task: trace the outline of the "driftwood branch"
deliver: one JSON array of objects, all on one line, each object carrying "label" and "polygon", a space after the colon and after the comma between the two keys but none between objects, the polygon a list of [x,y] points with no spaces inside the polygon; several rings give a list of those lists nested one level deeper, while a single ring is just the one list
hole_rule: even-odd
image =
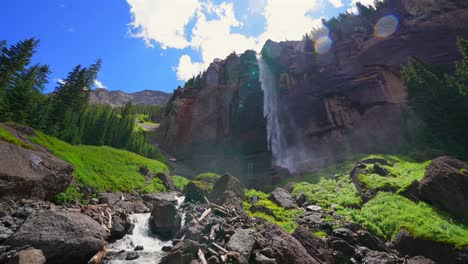
[{"label": "driftwood branch", "polygon": [[200,223],[201,223],[203,219],[207,217],[212,211],[212,210],[211,208],[207,208],[209,209],[205,210],[201,216],[197,221]]},{"label": "driftwood branch", "polygon": [[203,253],[201,249],[199,249],[197,254],[198,256],[199,261],[203,264],[207,264],[207,262]]}]

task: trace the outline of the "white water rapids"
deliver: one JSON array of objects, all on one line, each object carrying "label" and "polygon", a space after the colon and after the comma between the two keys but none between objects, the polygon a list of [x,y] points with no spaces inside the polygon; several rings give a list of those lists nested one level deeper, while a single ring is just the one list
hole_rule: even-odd
[{"label": "white water rapids", "polygon": [[[130,215],[130,219],[135,226],[132,233],[126,235],[121,239],[109,245],[108,251],[111,255],[115,255],[113,259],[106,262],[108,264],[157,264],[164,255],[162,247],[166,245],[172,245],[172,241],[163,241],[151,233],[149,225],[150,213],[143,213],[141,214],[134,214]],[[122,254],[123,258],[121,260],[117,253],[128,252],[133,252],[136,246],[143,246],[143,251],[136,251],[139,257],[134,260],[125,260],[125,254]],[[185,198],[186,197],[182,196],[177,198],[177,208],[180,208]],[[182,228],[185,223],[185,212],[182,215]]]}]

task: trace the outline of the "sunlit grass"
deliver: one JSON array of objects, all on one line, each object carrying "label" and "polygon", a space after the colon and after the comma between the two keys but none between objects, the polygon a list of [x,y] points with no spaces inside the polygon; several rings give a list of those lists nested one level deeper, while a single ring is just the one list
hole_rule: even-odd
[{"label": "sunlit grass", "polygon": [[77,184],[91,186],[97,191],[108,191],[112,192],[119,191],[128,192],[136,190],[141,190],[145,192],[157,192],[162,190],[160,184],[154,179],[148,186],[145,180],[145,177],[139,173],[139,167],[145,166],[154,173],[161,172],[167,172],[168,168],[161,162],[140,156],[134,153],[105,146],[72,145],[37,131],[38,136],[28,138],[33,142],[42,145],[50,150],[57,156],[72,164],[75,169],[74,175]]},{"label": "sunlit grass", "polygon": [[[258,191],[252,189],[245,191],[245,199],[246,199],[243,203],[244,208],[251,217],[261,218],[278,225],[284,229],[291,234],[297,227],[299,225],[295,222],[296,218],[302,211],[297,209],[286,209],[274,203],[268,199],[268,194]],[[249,210],[252,205],[247,201],[254,196],[259,196],[259,201],[254,205],[260,206],[264,206],[269,209],[273,212],[273,216],[260,212],[256,212],[254,213]]]},{"label": "sunlit grass", "polygon": [[25,148],[30,149],[34,149],[34,147],[32,145],[24,143],[24,142],[16,137],[8,131],[0,127],[0,140],[2,140],[9,143]]}]

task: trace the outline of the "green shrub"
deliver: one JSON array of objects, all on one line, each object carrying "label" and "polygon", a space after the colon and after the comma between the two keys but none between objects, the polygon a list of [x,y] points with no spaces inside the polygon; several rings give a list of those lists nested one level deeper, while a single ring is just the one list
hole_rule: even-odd
[{"label": "green shrub", "polygon": [[165,192],[167,191],[161,179],[157,178],[153,178],[149,184],[144,187],[140,190],[143,193],[150,193],[161,192]]}]

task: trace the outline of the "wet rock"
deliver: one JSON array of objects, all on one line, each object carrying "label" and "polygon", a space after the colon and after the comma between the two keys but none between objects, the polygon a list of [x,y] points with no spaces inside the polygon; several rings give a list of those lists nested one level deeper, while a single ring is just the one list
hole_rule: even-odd
[{"label": "wet rock", "polygon": [[415,256],[422,256],[430,259],[437,263],[451,264],[460,263],[465,263],[468,261],[468,257],[467,253],[465,249],[461,251],[457,250],[454,246],[447,244],[413,237],[409,231],[403,228],[396,237],[392,243],[394,248],[402,255]]},{"label": "wet rock", "polygon": [[293,235],[304,247],[311,256],[315,256],[324,262],[329,263],[333,262],[333,258],[332,251],[328,246],[325,240],[322,239],[313,235],[312,231],[304,226],[300,226],[294,231]]},{"label": "wet rock", "polygon": [[366,251],[365,255],[361,260],[363,264],[395,264],[400,263],[399,258],[396,256],[389,253],[376,251],[371,250],[367,250],[369,251]]},{"label": "wet rock", "polygon": [[234,234],[229,240],[227,244],[227,249],[233,251],[239,252],[246,260],[250,259],[250,257],[255,241],[252,235],[254,233],[252,230],[246,229],[237,229]]},{"label": "wet rock", "polygon": [[159,202],[161,203],[154,204],[153,208],[151,212],[150,221],[150,227],[153,233],[159,236],[163,239],[170,239],[174,237],[176,233],[180,230],[181,226],[181,217],[176,207],[172,203],[165,201]]},{"label": "wet rock", "polygon": [[433,160],[426,170],[425,177],[420,181],[419,191],[424,200],[426,200],[435,205],[468,222],[468,164],[454,158],[448,156],[444,156]]},{"label": "wet rock", "polygon": [[192,182],[189,182],[185,187],[183,191],[183,192],[185,196],[185,200],[186,202],[190,201],[195,202],[205,202],[203,198],[208,196],[208,192],[196,184]]},{"label": "wet rock", "polygon": [[211,201],[217,204],[241,210],[243,209],[242,203],[244,199],[244,193],[242,185],[238,179],[228,174],[224,174],[216,183],[213,188],[212,192],[210,194],[210,201]]},{"label": "wet rock", "polygon": [[198,242],[187,239],[179,242],[170,250],[168,255],[164,256],[161,260],[160,264],[186,264],[193,260],[197,259],[197,253],[200,248],[200,244]]},{"label": "wet rock", "polygon": [[[0,140],[0,198],[11,198],[15,199],[22,198],[29,198],[45,200],[50,200],[58,194],[66,190],[73,178],[73,167],[68,163],[56,157],[44,150],[31,150]],[[16,131],[4,126],[12,132],[17,135]]]},{"label": "wet rock", "polygon": [[134,260],[139,258],[139,256],[137,252],[130,252],[128,253],[127,254],[125,260]]},{"label": "wet rock", "polygon": [[110,230],[110,240],[117,240],[122,238],[127,234],[131,233],[133,230],[134,226],[131,222],[127,215],[123,214],[114,214],[112,217],[112,227]]},{"label": "wet rock", "polygon": [[290,193],[285,190],[281,188],[277,187],[270,195],[269,198],[270,200],[283,207],[286,209],[292,209],[297,207],[295,201]]},{"label": "wet rock", "polygon": [[144,249],[145,248],[141,245],[139,245],[135,247],[134,250],[135,251],[143,251]]},{"label": "wet rock", "polygon": [[85,263],[93,256],[102,249],[106,242],[105,241],[108,237],[106,230],[95,221],[85,215],[79,213],[64,211],[48,211],[41,213],[30,215],[18,230],[6,243],[11,246],[18,247],[29,245],[35,248],[43,251],[48,263],[55,264],[63,263],[78,264]]},{"label": "wet rock", "polygon": [[173,203],[175,206],[177,203],[177,198],[182,195],[181,193],[177,192],[166,192],[164,193],[156,193],[142,194],[141,196],[146,205],[150,207],[155,203],[158,203],[162,201],[167,201]]},{"label": "wet rock", "polygon": [[318,264],[319,262],[309,255],[307,251],[301,243],[291,235],[276,225],[269,223],[265,223],[259,228],[259,232],[268,243],[268,245],[273,251],[273,258],[279,263],[304,264]]}]

